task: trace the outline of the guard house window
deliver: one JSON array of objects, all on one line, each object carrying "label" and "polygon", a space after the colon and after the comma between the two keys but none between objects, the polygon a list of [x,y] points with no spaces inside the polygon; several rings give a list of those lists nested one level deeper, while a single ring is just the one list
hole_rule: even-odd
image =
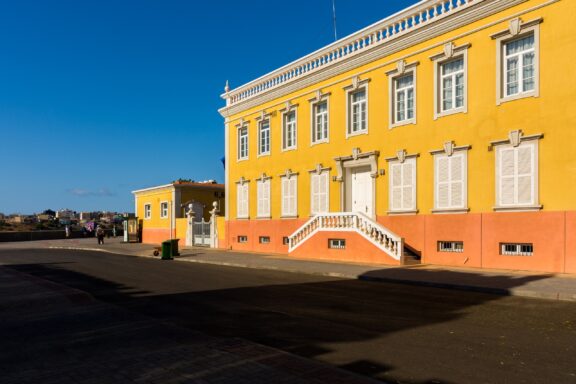
[{"label": "guard house window", "polygon": [[536,57],[534,33],[526,36],[504,43],[503,52],[504,50],[504,83],[505,96],[508,97],[524,93],[528,93],[534,91],[535,87],[535,55]]},{"label": "guard house window", "polygon": [[163,218],[167,218],[168,216],[168,202],[162,202],[160,206],[160,217]]},{"label": "guard house window", "polygon": [[465,78],[464,57],[459,58],[439,65],[441,90],[441,97],[440,104],[442,113],[453,111],[464,108],[465,104]]},{"label": "guard house window", "polygon": [[496,148],[496,172],[497,204],[498,208],[534,207],[538,204],[537,189],[538,165],[537,159],[538,153],[538,140],[531,140],[522,142],[516,147],[509,145],[498,145]]},{"label": "guard house window", "polygon": [[249,187],[248,183],[239,184],[237,186],[237,218],[249,218]]},{"label": "guard house window", "polygon": [[312,142],[315,143],[323,142],[328,140],[328,131],[329,127],[328,122],[328,101],[324,100],[313,104],[313,125]]},{"label": "guard house window", "polygon": [[367,130],[367,101],[366,88],[362,88],[360,89],[349,93],[349,115],[348,134],[352,135],[368,131]]},{"label": "guard house window", "polygon": [[311,214],[317,214],[324,213],[328,212],[328,205],[329,197],[328,193],[329,181],[329,175],[328,171],[324,171],[319,174],[315,172],[311,174]]},{"label": "guard house window", "polygon": [[414,119],[414,101],[415,97],[414,84],[414,73],[410,73],[394,79],[394,108],[393,113],[394,119],[394,123],[402,123],[410,121]]},{"label": "guard house window", "polygon": [[266,155],[270,153],[270,122],[268,118],[259,122],[259,132],[258,136],[259,146],[258,145],[259,151],[259,155]]},{"label": "guard house window", "polygon": [[144,218],[146,219],[150,219],[151,217],[151,205],[149,204],[145,204],[144,207]]},{"label": "guard house window", "polygon": [[257,181],[257,216],[261,218],[270,218],[270,179],[263,179]]},{"label": "guard house window", "polygon": [[449,156],[444,154],[438,154],[434,156],[435,162],[435,211],[447,210],[466,209],[467,205],[467,151],[460,151]]},{"label": "guard house window", "polygon": [[416,158],[407,158],[403,163],[396,161],[390,163],[390,182],[389,186],[390,190],[390,197],[389,205],[391,213],[408,212],[412,212],[416,211]]},{"label": "guard house window", "polygon": [[297,120],[296,111],[292,110],[284,114],[283,119],[283,150],[296,149],[297,127]]},{"label": "guard house window", "polygon": [[297,217],[297,178],[294,174],[290,177],[282,177],[281,182],[282,201],[282,205],[281,209],[283,217]]},{"label": "guard house window", "polygon": [[238,159],[240,160],[247,159],[248,157],[248,127],[244,126],[243,126],[238,129]]}]

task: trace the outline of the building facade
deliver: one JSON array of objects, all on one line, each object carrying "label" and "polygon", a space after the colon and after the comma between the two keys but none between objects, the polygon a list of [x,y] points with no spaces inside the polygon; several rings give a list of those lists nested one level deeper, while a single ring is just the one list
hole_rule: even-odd
[{"label": "building facade", "polygon": [[424,0],[398,13],[236,89],[225,88],[226,105],[219,111],[225,119],[227,211],[225,245],[231,249],[284,253],[307,258],[403,264],[408,251],[428,264],[576,273],[576,72],[570,69],[576,50],[575,30],[570,17],[576,13],[576,2],[569,0]]},{"label": "building facade", "polygon": [[218,208],[223,215],[225,211],[224,185],[210,182],[199,183],[195,182],[176,182],[169,184],[133,191],[135,202],[135,213],[139,220],[142,233],[141,241],[145,243],[156,244],[168,239],[180,237],[183,246],[186,228],[185,211],[190,203],[193,207],[196,221],[210,220],[210,211],[213,207],[213,203],[217,202]]}]

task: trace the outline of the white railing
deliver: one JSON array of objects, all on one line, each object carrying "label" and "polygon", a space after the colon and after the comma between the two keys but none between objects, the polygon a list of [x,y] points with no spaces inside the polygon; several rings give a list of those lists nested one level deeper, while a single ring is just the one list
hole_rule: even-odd
[{"label": "white railing", "polygon": [[403,238],[392,232],[361,213],[355,212],[341,212],[337,213],[328,213],[316,215],[309,220],[291,235],[289,237],[289,252],[293,251],[317,233],[321,231],[339,232],[356,232],[396,260],[401,260],[403,252],[404,244]]},{"label": "white railing", "polygon": [[458,12],[472,5],[480,3],[487,0],[423,0],[418,3],[376,23],[274,71],[231,91],[224,93],[222,96],[230,106],[254,97],[260,94],[291,82],[299,78],[356,55],[370,48],[392,41],[405,34],[420,28],[428,24]]}]

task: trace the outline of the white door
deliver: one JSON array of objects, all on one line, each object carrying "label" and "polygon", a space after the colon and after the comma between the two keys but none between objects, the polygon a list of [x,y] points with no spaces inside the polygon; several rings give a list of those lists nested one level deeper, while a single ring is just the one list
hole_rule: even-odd
[{"label": "white door", "polygon": [[373,179],[370,174],[370,168],[352,168],[351,173],[351,206],[353,212],[361,212],[369,217],[373,217]]}]

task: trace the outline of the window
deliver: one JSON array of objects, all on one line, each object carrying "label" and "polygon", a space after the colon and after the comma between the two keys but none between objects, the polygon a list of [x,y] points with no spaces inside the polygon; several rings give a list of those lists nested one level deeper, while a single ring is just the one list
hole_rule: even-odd
[{"label": "window", "polygon": [[328,242],[328,248],[333,249],[345,249],[346,247],[346,240],[344,239],[329,239]]},{"label": "window", "polygon": [[329,184],[329,175],[328,171],[324,171],[319,174],[315,172],[311,174],[311,214],[315,214],[324,213],[328,212],[329,206],[328,208],[329,196],[328,192]]},{"label": "window", "polygon": [[270,242],[270,237],[268,236],[260,236],[259,239],[259,243],[262,244],[269,244]]},{"label": "window", "polygon": [[288,245],[290,244],[289,237],[285,236],[282,239],[282,244],[284,245]]},{"label": "window", "polygon": [[394,114],[396,123],[404,122],[414,118],[414,78],[412,73],[404,76],[396,78],[394,81],[394,93],[395,107]]},{"label": "window", "polygon": [[521,93],[525,93],[533,91],[535,86],[535,45],[534,34],[504,43],[503,52],[504,50],[504,83],[505,97],[513,96]]},{"label": "window", "polygon": [[450,156],[443,154],[434,155],[435,163],[435,211],[465,209],[467,208],[467,155],[466,151],[459,151]]},{"label": "window", "polygon": [[244,126],[243,126],[238,129],[238,160],[248,159],[248,127]]},{"label": "window", "polygon": [[453,111],[464,107],[465,91],[465,82],[464,59],[460,58],[440,65],[440,70],[441,98],[440,102],[441,108],[441,112]]},{"label": "window", "polygon": [[463,246],[463,242],[459,241],[438,241],[438,252],[447,252],[462,253],[464,250]]},{"label": "window", "polygon": [[288,177],[282,177],[281,181],[282,185],[282,203],[281,212],[283,217],[297,217],[297,177],[293,175],[294,176]]},{"label": "window", "polygon": [[270,218],[270,179],[262,179],[257,181],[257,217],[262,218]]},{"label": "window", "polygon": [[283,150],[295,149],[297,144],[297,117],[296,112],[297,111],[293,110],[288,112],[283,115]]},{"label": "window", "polygon": [[537,188],[538,166],[537,158],[538,152],[538,140],[522,141],[518,146],[508,145],[500,145],[496,147],[496,184],[497,208],[502,208],[535,207],[538,203],[538,192]]},{"label": "window", "polygon": [[151,204],[145,204],[144,207],[144,218],[146,219],[150,219],[151,217]]},{"label": "window", "polygon": [[167,218],[168,216],[168,202],[162,202],[160,205],[160,217],[163,218]]},{"label": "window", "polygon": [[510,20],[508,29],[491,36],[496,40],[497,58],[497,104],[521,98],[539,96],[539,25],[543,18],[524,22],[519,19]]},{"label": "window", "polygon": [[266,119],[259,122],[259,133],[258,138],[259,146],[258,144],[259,155],[266,155],[270,153],[270,123],[269,119]]},{"label": "window", "polygon": [[416,212],[416,157],[408,158],[402,163],[399,161],[390,162],[390,181],[389,186],[390,190],[389,194],[390,203],[389,201],[390,212]]},{"label": "window", "polygon": [[348,93],[349,103],[349,113],[348,134],[352,135],[365,132],[367,131],[367,95],[366,88],[360,88],[359,90]]},{"label": "window", "polygon": [[239,235],[237,239],[238,239],[238,243],[247,243],[248,241],[248,237],[244,235]]},{"label": "window", "polygon": [[316,103],[312,104],[313,116],[313,121],[312,143],[316,143],[328,141],[328,131],[329,127],[328,118],[328,100],[324,100]]},{"label": "window", "polygon": [[533,244],[529,243],[500,243],[500,255],[521,256],[533,256]]},{"label": "window", "polygon": [[248,183],[237,183],[237,218],[249,218],[249,187]]}]

